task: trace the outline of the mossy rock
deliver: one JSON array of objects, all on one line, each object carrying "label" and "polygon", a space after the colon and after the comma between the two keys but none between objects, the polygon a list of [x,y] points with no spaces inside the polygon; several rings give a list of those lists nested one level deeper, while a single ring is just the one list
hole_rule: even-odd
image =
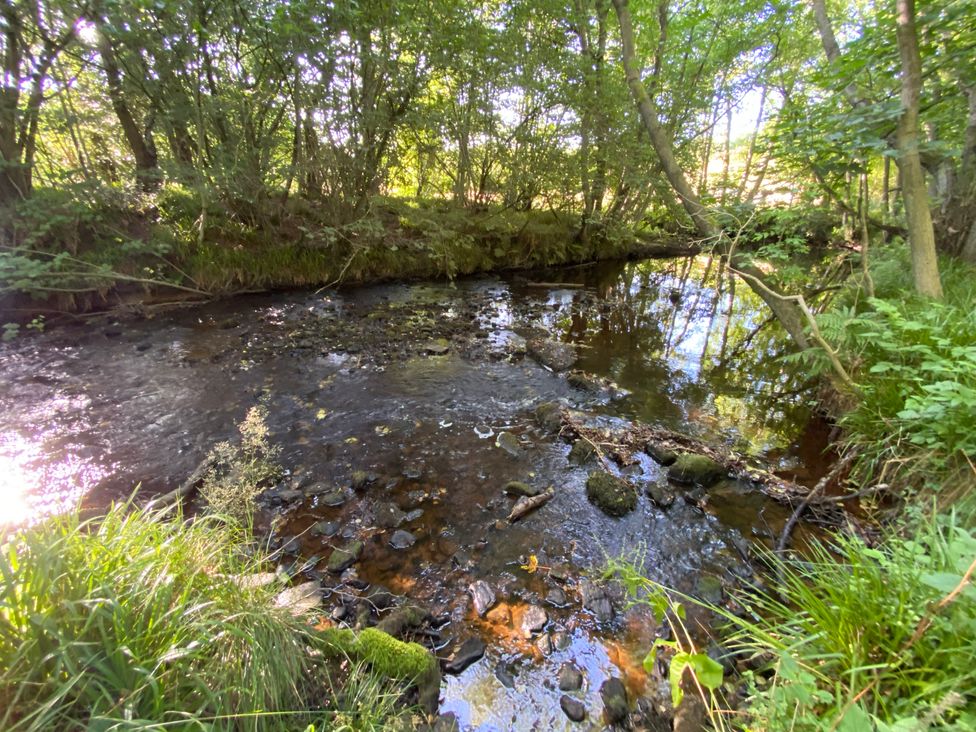
[{"label": "mossy rock", "polygon": [[573,444],[567,458],[570,462],[579,465],[583,465],[593,460],[596,455],[596,451],[592,444],[586,440],[582,439],[578,439]]},{"label": "mossy rock", "polygon": [[354,564],[358,560],[362,553],[364,545],[362,541],[355,540],[348,543],[341,547],[335,549],[328,559],[327,566],[328,571],[335,574],[339,574]]},{"label": "mossy rock", "polygon": [[637,495],[635,490],[626,482],[604,471],[595,471],[589,475],[586,486],[587,499],[609,516],[620,517],[635,509],[637,505]]},{"label": "mossy rock", "polygon": [[651,441],[645,445],[644,450],[654,461],[663,466],[670,466],[675,463],[678,457],[677,453],[669,449],[662,444]]},{"label": "mossy rock", "polygon": [[503,489],[504,493],[515,496],[526,497],[538,496],[543,490],[542,488],[530,485],[521,481],[511,481],[506,483]]},{"label": "mossy rock", "polygon": [[562,406],[559,402],[549,401],[538,405],[535,410],[535,419],[539,426],[550,432],[558,431],[562,425]]},{"label": "mossy rock", "polygon": [[710,487],[728,475],[728,470],[721,464],[707,456],[693,453],[682,453],[669,468],[668,477],[673,481],[684,484],[696,485],[706,488]]},{"label": "mossy rock", "polygon": [[377,628],[366,628],[360,631],[352,649],[353,653],[371,666],[373,670],[388,678],[413,682],[427,675],[437,664],[435,657],[425,648],[417,643],[401,641]]}]

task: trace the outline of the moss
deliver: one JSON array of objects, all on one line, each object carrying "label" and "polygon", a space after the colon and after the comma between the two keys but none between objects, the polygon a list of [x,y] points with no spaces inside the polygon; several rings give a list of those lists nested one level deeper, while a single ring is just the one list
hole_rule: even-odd
[{"label": "moss", "polygon": [[635,509],[637,504],[637,496],[635,490],[623,480],[604,471],[596,471],[591,473],[587,481],[586,488],[587,498],[606,514],[615,517],[620,517]]},{"label": "moss", "polygon": [[401,641],[376,628],[364,628],[359,634],[352,650],[353,653],[371,666],[373,670],[388,678],[413,682],[427,676],[436,665],[436,659],[427,649],[417,643]]},{"label": "moss", "polygon": [[583,465],[595,459],[596,453],[594,446],[586,440],[582,439],[578,439],[573,444],[568,456],[569,461],[578,465]]},{"label": "moss", "polygon": [[728,471],[724,466],[711,458],[707,456],[694,453],[683,453],[677,457],[674,463],[670,466],[668,474],[669,478],[680,483],[699,485],[706,488],[711,486],[728,475]]},{"label": "moss", "polygon": [[376,625],[378,629],[398,638],[408,629],[419,627],[428,619],[429,613],[423,608],[413,605],[405,605],[394,610],[385,618]]}]

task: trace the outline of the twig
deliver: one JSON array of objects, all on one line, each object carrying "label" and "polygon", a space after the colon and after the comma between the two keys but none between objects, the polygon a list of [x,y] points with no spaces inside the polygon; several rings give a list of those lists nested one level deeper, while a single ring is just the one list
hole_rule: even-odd
[{"label": "twig", "polygon": [[820,479],[814,487],[795,508],[790,518],[787,522],[776,545],[775,551],[780,554],[785,550],[792,532],[809,505],[852,461],[857,451],[851,450],[842,459],[838,461],[824,477]]}]

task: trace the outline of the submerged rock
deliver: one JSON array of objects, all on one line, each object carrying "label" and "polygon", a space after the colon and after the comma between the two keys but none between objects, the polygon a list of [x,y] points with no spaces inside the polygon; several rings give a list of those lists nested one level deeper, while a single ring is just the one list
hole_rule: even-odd
[{"label": "submerged rock", "polygon": [[629,710],[626,689],[620,678],[613,677],[606,680],[601,686],[600,695],[604,705],[604,715],[607,722],[611,725],[618,724],[626,720]]},{"label": "submerged rock", "polygon": [[581,600],[584,608],[592,613],[600,623],[610,622],[614,616],[614,609],[608,593],[604,587],[588,579],[583,579],[580,584],[579,591]]},{"label": "submerged rock", "polygon": [[707,456],[694,453],[683,453],[677,457],[675,461],[669,468],[668,477],[678,483],[697,485],[706,488],[710,487],[720,480],[727,476],[728,472],[724,466]]},{"label": "submerged rock", "polygon": [[582,687],[584,679],[582,672],[574,662],[570,661],[562,664],[558,672],[558,686],[561,691],[577,691]]},{"label": "submerged rock", "polygon": [[588,441],[583,439],[578,439],[573,444],[567,457],[570,462],[579,465],[583,465],[593,460],[596,456],[596,451],[592,444]]},{"label": "submerged rock", "polygon": [[604,471],[596,471],[590,474],[586,484],[586,495],[590,501],[608,515],[614,517],[620,517],[635,509],[637,505],[637,493],[629,484],[613,475]]},{"label": "submerged rock", "polygon": [[673,504],[675,497],[675,493],[665,485],[656,482],[652,482],[647,485],[646,490],[648,494],[659,508],[667,508]]},{"label": "submerged rock", "polygon": [[348,497],[345,491],[341,488],[337,488],[322,495],[319,500],[323,504],[330,507],[336,507],[345,503]]},{"label": "submerged rock", "polygon": [[335,574],[340,574],[357,562],[361,555],[363,550],[363,541],[355,540],[335,549],[328,559],[327,566],[328,571]]},{"label": "submerged rock", "polygon": [[510,481],[504,486],[503,491],[509,495],[528,497],[536,496],[542,493],[543,489],[539,487],[530,485],[520,481]]},{"label": "submerged rock", "polygon": [[483,641],[476,637],[471,637],[464,641],[444,667],[446,672],[452,674],[460,674],[471,665],[483,657],[485,650],[485,645]]},{"label": "submerged rock", "polygon": [[411,533],[405,530],[400,529],[395,531],[390,540],[390,546],[399,550],[406,549],[412,546],[416,543],[416,537]]},{"label": "submerged rock", "polygon": [[528,354],[544,366],[556,372],[566,371],[576,364],[577,358],[576,348],[572,345],[551,340],[539,339],[534,339],[528,342]]},{"label": "submerged rock", "polygon": [[399,507],[392,503],[385,503],[377,506],[374,513],[376,525],[382,528],[398,528],[406,519],[406,515]]},{"label": "submerged rock", "polygon": [[560,699],[560,707],[569,719],[574,722],[581,722],[586,718],[587,714],[586,709],[583,703],[567,695],[563,695]]},{"label": "submerged rock", "polygon": [[551,432],[559,430],[562,425],[562,405],[554,401],[541,403],[536,409],[534,414],[536,422],[545,430]]},{"label": "submerged rock", "polygon": [[644,450],[646,454],[650,456],[654,461],[663,466],[670,466],[677,460],[678,454],[661,444],[650,440],[645,446]]},{"label": "submerged rock", "polygon": [[496,597],[494,592],[490,586],[483,580],[477,580],[468,586],[468,593],[471,595],[474,608],[478,616],[484,616],[494,605],[496,601]]},{"label": "submerged rock", "polygon": [[518,439],[516,436],[509,432],[500,432],[496,439],[495,445],[503,450],[513,457],[517,457],[521,455],[523,451]]},{"label": "submerged rock", "polygon": [[336,521],[318,521],[312,528],[310,533],[314,536],[320,536],[328,538],[334,536],[339,532],[341,525]]}]

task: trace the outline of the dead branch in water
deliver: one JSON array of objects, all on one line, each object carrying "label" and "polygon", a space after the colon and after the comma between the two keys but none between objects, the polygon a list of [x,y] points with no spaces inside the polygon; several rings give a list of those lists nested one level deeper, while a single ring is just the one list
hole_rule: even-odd
[{"label": "dead branch in water", "polygon": [[535,496],[520,498],[513,507],[507,519],[511,523],[513,523],[546,503],[554,497],[555,489],[551,486],[540,494]]}]

